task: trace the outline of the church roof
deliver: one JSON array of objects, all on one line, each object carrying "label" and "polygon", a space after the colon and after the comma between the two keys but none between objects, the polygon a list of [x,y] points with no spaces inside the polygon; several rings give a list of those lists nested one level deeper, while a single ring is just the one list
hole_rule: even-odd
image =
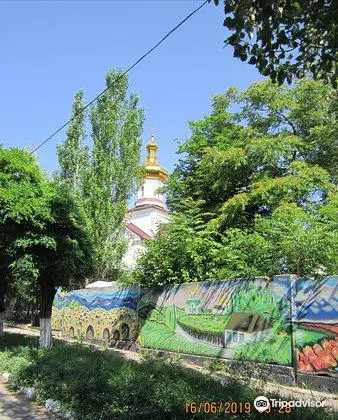
[{"label": "church roof", "polygon": [[134,224],[132,223],[126,223],[125,226],[126,228],[137,236],[142,239],[149,239],[152,237],[149,235],[141,229]]},{"label": "church roof", "polygon": [[143,167],[143,178],[156,178],[161,179],[164,183],[168,179],[169,173],[166,169],[158,165],[157,156],[158,145],[155,141],[154,136],[154,132],[152,132],[151,140],[146,144],[147,153],[145,165]]},{"label": "church roof", "polygon": [[145,209],[152,208],[156,209],[160,211],[167,216],[169,215],[167,211],[163,209],[164,208],[160,206],[155,204],[142,204],[128,210],[128,214],[129,213],[140,210]]}]

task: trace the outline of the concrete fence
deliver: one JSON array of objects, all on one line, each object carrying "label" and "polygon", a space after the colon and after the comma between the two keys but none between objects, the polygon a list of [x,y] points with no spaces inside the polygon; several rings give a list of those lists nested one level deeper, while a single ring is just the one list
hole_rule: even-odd
[{"label": "concrete fence", "polygon": [[277,275],[273,279],[259,278],[251,280],[228,280],[213,282],[183,284],[153,289],[144,289],[137,286],[123,286],[116,283],[111,287],[77,290],[67,293],[58,292],[54,301],[52,327],[61,331],[63,336],[107,343],[118,346],[125,343],[151,349],[175,352],[199,356],[265,363],[293,367],[297,374],[326,375],[337,377],[338,367],[338,276],[329,276],[320,280],[298,279],[293,275]]}]

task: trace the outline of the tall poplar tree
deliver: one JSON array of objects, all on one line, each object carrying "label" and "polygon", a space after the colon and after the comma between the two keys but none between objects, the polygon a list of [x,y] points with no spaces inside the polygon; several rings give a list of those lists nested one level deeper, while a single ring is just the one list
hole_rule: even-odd
[{"label": "tall poplar tree", "polygon": [[58,148],[59,161],[61,169],[59,178],[73,186],[75,191],[78,191],[89,221],[94,248],[94,258],[97,266],[95,278],[108,280],[115,279],[119,272],[120,264],[126,245],[123,234],[123,220],[127,207],[128,200],[136,190],[140,176],[140,160],[141,136],[144,119],[144,111],[138,105],[138,97],[134,94],[128,95],[128,75],[122,75],[122,70],[110,70],[106,75],[106,85],[107,89],[104,93],[91,108],[89,118],[88,125],[91,129],[92,146],[88,149],[84,146],[86,119],[83,110],[83,99],[82,92],[76,95],[73,107],[72,121],[64,144]]},{"label": "tall poplar tree", "polygon": [[85,129],[84,129],[86,113],[84,109],[85,105],[83,97],[83,90],[76,92],[72,109],[71,122],[68,129],[64,143],[58,146],[58,157],[60,166],[59,179],[67,183],[71,188],[75,195],[79,196],[83,196],[84,185],[88,171],[89,161],[88,148],[84,144],[86,137]]},{"label": "tall poplar tree", "polygon": [[91,110],[90,121],[91,119],[93,144],[87,200],[89,213],[92,224],[93,237],[96,250],[96,259],[98,266],[98,277],[104,279],[112,278],[118,269],[125,247],[122,222],[127,208],[127,202],[136,189],[137,185],[136,181],[139,177],[141,136],[144,119],[144,111],[138,107],[138,96],[133,94],[128,96],[127,92],[128,86],[128,76],[121,77],[121,71],[112,70],[106,74],[106,87],[111,86],[98,100],[96,104]]}]

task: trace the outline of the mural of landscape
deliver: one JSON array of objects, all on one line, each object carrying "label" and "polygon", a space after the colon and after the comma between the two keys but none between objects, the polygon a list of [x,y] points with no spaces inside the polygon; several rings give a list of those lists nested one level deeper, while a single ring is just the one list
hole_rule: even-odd
[{"label": "mural of landscape", "polygon": [[142,346],[179,352],[233,359],[243,359],[287,365],[291,364],[291,350],[290,327],[291,314],[290,295],[290,276],[276,276],[273,281],[263,278],[256,279],[252,281],[234,280],[203,283],[193,283],[164,288],[162,291],[148,291],[142,297],[139,308],[140,317],[143,317],[140,341]]},{"label": "mural of landscape", "polygon": [[137,312],[138,301],[140,293],[139,287],[122,287],[117,285],[112,287],[77,290],[69,293],[63,293],[59,290],[54,299],[52,319],[52,329],[61,331],[63,336],[74,338],[84,338],[88,340],[95,340],[132,341],[136,340],[139,332],[139,320]]},{"label": "mural of landscape", "polygon": [[332,374],[337,375],[338,371],[338,276],[327,277],[320,281],[301,279],[296,281],[296,343],[298,359],[298,365],[299,371],[303,373]]},{"label": "mural of landscape", "polygon": [[338,370],[338,276],[327,277],[321,280],[298,279],[294,276],[280,275],[271,280],[262,277],[252,280],[229,280],[213,282],[183,284],[154,289],[142,289],[136,286],[123,286],[117,284],[111,287],[78,290],[68,293],[57,292],[54,302],[52,320],[52,329],[61,331],[63,336],[74,338],[81,337],[87,340],[103,340],[113,344],[118,341],[137,341],[142,347],[205,356],[270,363],[290,366],[292,362],[293,344],[299,372],[304,373],[332,375],[336,377]]}]

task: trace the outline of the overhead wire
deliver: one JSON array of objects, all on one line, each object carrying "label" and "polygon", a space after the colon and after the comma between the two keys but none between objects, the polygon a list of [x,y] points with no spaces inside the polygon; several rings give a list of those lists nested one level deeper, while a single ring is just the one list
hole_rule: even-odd
[{"label": "overhead wire", "polygon": [[142,56],[136,61],[126,70],[122,73],[109,85],[103,90],[85,106],[79,110],[67,121],[60,127],[56,130],[36,147],[30,152],[30,155],[34,153],[49,141],[69,124],[72,122],[75,117],[84,111],[98,99],[107,91],[115,85],[124,75],[128,73],[139,63],[143,60],[150,54],[162,43],[174,32],[196,13],[207,3],[211,0],[206,0],[198,7],[194,10],[187,16],[177,25],[171,30],[158,42]]}]

